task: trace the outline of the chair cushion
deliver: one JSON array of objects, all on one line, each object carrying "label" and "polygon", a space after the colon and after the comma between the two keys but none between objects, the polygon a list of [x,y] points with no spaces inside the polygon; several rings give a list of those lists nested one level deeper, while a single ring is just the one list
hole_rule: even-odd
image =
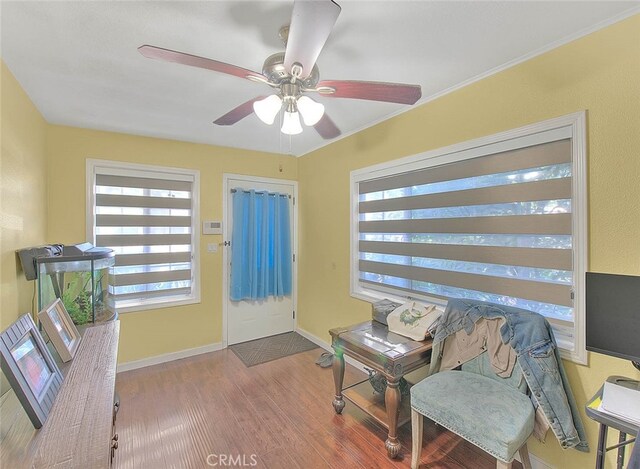
[{"label": "chair cushion", "polygon": [[529,397],[515,388],[478,374],[461,371],[444,371],[433,375],[414,385],[411,389],[411,408],[464,438],[504,462],[510,462],[517,451],[532,433],[534,424],[534,409]]}]

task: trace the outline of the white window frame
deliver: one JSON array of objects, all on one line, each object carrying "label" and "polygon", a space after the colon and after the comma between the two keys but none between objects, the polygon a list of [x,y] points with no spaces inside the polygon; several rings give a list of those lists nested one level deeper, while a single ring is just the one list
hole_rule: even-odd
[{"label": "white window frame", "polygon": [[[511,130],[375,165],[352,171],[350,175],[350,193],[351,197],[350,238],[350,293],[352,297],[371,302],[386,298],[401,302],[407,301],[406,297],[391,289],[382,292],[363,287],[359,281],[359,229],[359,182],[445,164],[567,138],[571,138],[572,164],[572,217],[574,292],[574,318],[573,327],[564,326],[550,319],[563,358],[584,365],[588,364],[585,343],[585,275],[588,259],[588,204],[586,156],[586,112],[582,111]],[[446,305],[446,300],[425,296],[419,298],[413,294],[413,299],[422,299],[435,304]]]},{"label": "white window frame", "polygon": [[191,266],[192,278],[190,294],[167,298],[148,298],[117,309],[118,314],[200,303],[200,250],[199,246],[200,238],[199,234],[200,219],[199,212],[200,190],[200,171],[182,168],[140,164],[89,158],[86,161],[86,238],[95,245],[96,241],[95,226],[95,184],[97,171],[102,168],[106,168],[111,175],[120,173],[124,176],[129,176],[131,170],[147,173],[149,176],[169,178],[173,175],[178,176],[189,176],[193,178],[192,197],[191,230],[192,236],[191,255],[192,253]]}]

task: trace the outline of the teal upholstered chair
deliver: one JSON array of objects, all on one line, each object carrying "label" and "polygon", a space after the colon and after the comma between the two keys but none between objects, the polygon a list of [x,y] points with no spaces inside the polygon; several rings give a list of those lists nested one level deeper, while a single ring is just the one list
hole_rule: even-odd
[{"label": "teal upholstered chair", "polygon": [[422,446],[423,426],[423,416],[448,429],[497,458],[497,468],[510,468],[516,452],[520,453],[521,459],[525,468],[531,468],[526,442],[532,433],[534,425],[534,410],[532,402],[526,394],[527,386],[517,361],[510,378],[501,378],[492,371],[486,352],[464,364],[461,371],[445,371],[433,374],[411,388],[412,452],[412,469],[418,468]]}]

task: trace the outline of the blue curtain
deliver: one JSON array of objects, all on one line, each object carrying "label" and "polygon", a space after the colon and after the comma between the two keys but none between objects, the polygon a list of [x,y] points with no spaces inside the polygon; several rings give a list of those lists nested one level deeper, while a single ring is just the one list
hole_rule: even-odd
[{"label": "blue curtain", "polygon": [[233,195],[233,214],[231,276],[230,297],[232,301],[265,299],[269,296],[280,297],[291,294],[292,284],[292,264],[290,230],[289,198],[278,193],[255,192],[255,190],[245,191],[237,188]]}]

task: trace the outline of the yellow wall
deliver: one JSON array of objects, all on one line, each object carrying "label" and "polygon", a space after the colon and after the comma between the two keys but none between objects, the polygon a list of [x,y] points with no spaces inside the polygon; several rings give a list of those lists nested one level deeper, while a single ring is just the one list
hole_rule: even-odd
[{"label": "yellow wall", "polygon": [[[201,218],[222,219],[222,172],[299,180],[301,201],[299,323],[302,328],[328,341],[327,329],[369,318],[370,304],[349,297],[349,174],[351,170],[582,110],[588,110],[590,270],[640,275],[640,245],[638,238],[640,223],[640,131],[640,15],[629,19],[474,84],[296,160],[289,157],[81,129],[47,125],[3,63],[2,68],[1,160],[0,279],[0,325],[3,329],[22,312],[30,311],[34,284],[24,281],[15,261],[14,249],[46,242],[74,243],[85,240],[85,158],[95,158],[200,169],[201,175]],[[121,363],[221,341],[221,253],[210,254],[201,249],[202,304],[122,315]],[[583,404],[609,374],[637,375],[625,361],[590,353],[589,367],[565,363],[579,406]],[[530,441],[531,452],[555,466],[565,468],[592,467],[595,455],[561,450],[553,437],[544,445]],[[596,425],[583,416],[593,448],[596,442]],[[201,246],[218,241],[220,237],[201,237]]]},{"label": "yellow wall", "polygon": [[34,293],[34,283],[27,281],[22,273],[15,250],[43,243],[45,239],[47,210],[46,187],[46,123],[4,63],[2,61],[1,82],[1,104],[0,203],[1,207],[0,220],[0,259],[1,263],[0,278],[1,297],[0,304],[0,330],[4,329],[23,313],[32,311],[31,301]]},{"label": "yellow wall", "polygon": [[[640,275],[640,94],[640,14],[440,98],[301,158],[299,164],[300,200],[301,204],[299,322],[301,328],[327,341],[329,328],[353,323],[370,318],[370,304],[349,297],[349,174],[352,170],[583,110],[588,111],[588,129],[590,270]],[[589,367],[565,362],[575,396],[581,407],[610,374],[640,377],[627,361],[590,353]],[[554,437],[549,436],[545,445],[531,440],[530,451],[557,468],[581,468],[594,466],[595,453],[583,454],[574,450],[562,451]],[[596,447],[598,426],[583,415],[592,449]]]},{"label": "yellow wall", "polygon": [[[11,324],[21,313],[33,311],[31,302],[34,294],[34,283],[25,280],[15,254],[15,249],[48,243],[78,243],[86,240],[85,200],[86,194],[86,158],[92,158],[196,169],[200,171],[200,219],[222,219],[222,176],[223,172],[297,180],[297,159],[286,156],[67,127],[48,125],[2,61],[1,127],[2,149],[0,164],[1,197],[0,240],[1,278],[0,331]],[[122,314],[122,320],[119,362],[125,362],[217,343],[222,340],[222,252],[206,253],[206,243],[221,241],[221,236],[200,236],[201,304]]]},{"label": "yellow wall", "polygon": [[[293,157],[136,136],[58,126],[48,126],[49,193],[48,240],[68,244],[86,241],[85,193],[86,181],[86,159],[91,158],[195,169],[200,170],[200,219],[223,219],[222,176],[223,172],[297,180],[297,159]],[[121,339],[119,357],[121,363],[221,342],[222,338],[222,251],[206,253],[206,243],[222,241],[220,236],[200,235],[201,303],[197,304],[121,314]]]},{"label": "yellow wall", "polygon": [[[46,123],[4,63],[2,61],[0,81],[1,95],[0,137],[1,141],[0,162],[0,330],[4,330],[21,314],[32,311],[33,282],[28,282],[23,275],[15,251],[18,249],[43,243],[45,238],[47,206],[46,199],[46,162],[45,157]],[[7,386],[3,379],[1,389],[6,390]]]}]

